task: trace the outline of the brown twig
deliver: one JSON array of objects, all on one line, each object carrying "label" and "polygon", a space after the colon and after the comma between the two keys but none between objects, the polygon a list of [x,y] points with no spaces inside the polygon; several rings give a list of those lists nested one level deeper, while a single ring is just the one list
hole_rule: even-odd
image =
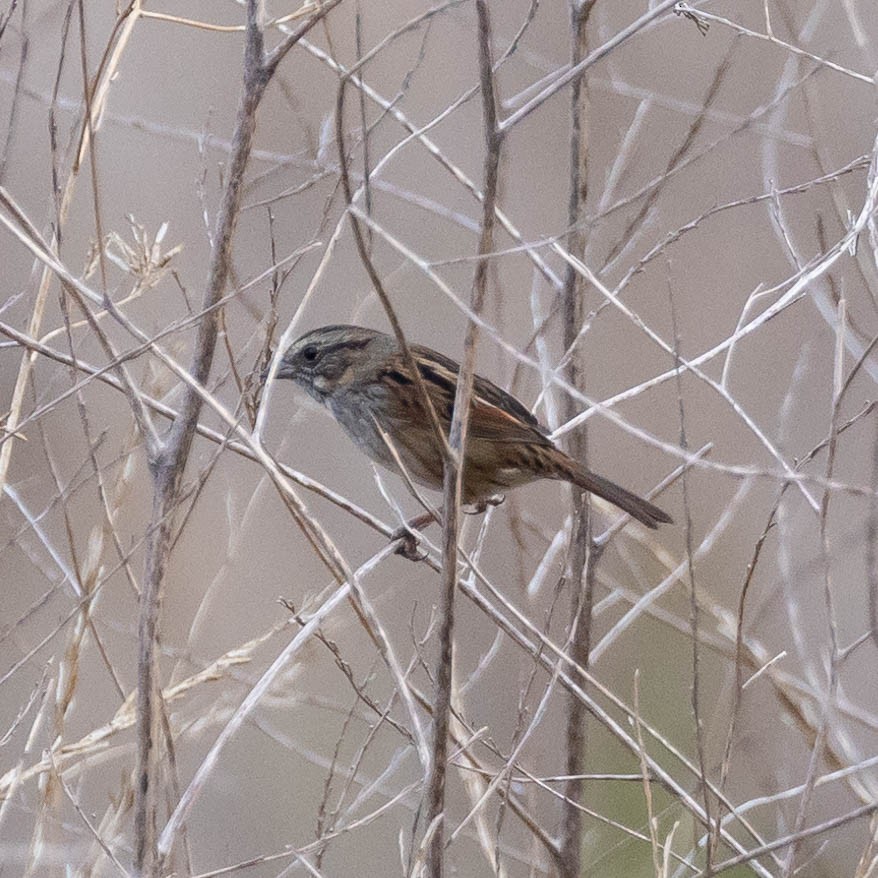
[{"label": "brown twig", "polygon": [[[577,665],[587,669],[589,663],[595,572],[601,549],[593,542],[591,508],[587,495],[573,490],[573,520],[569,552],[564,573],[570,592],[570,615],[568,639],[571,657]],[[584,787],[582,779],[587,741],[587,711],[580,700],[568,694],[565,703],[565,772],[571,779],[565,783],[559,842],[560,874],[565,878],[579,878],[581,870],[583,814],[579,807]],[[585,73],[572,80],[570,96],[569,170],[567,251],[582,256],[586,245],[586,234],[582,222],[587,197],[588,173],[589,96]],[[574,387],[583,388],[585,376],[574,346],[585,318],[584,280],[569,262],[565,267],[564,286],[561,297],[564,318],[563,337],[564,349],[569,352],[568,380]],[[587,53],[588,20],[595,0],[569,0],[571,67],[576,68]],[[587,441],[585,429],[572,434],[569,441],[570,453],[585,464],[587,455]],[[571,397],[565,396],[565,416],[568,420],[577,414],[577,404]]]},{"label": "brown twig", "polygon": [[[346,87],[353,74],[346,70],[341,76],[337,95],[335,119],[341,181],[348,209],[348,215],[359,257],[387,317],[407,365],[409,374],[414,376],[415,384],[425,410],[429,417],[440,448],[446,461],[450,456],[451,450],[429,395],[422,375],[415,362],[403,330],[383,283],[370,254],[370,248],[361,227],[361,221],[352,208],[354,201],[354,191],[351,181],[345,144],[344,115]],[[357,63],[361,67],[368,58],[368,54]]]},{"label": "brown twig", "polygon": [[[162,589],[171,546],[172,529],[184,471],[196,429],[203,396],[189,383],[184,387],[178,415],[149,462],[153,481],[153,506],[148,541],[138,631],[139,654],[138,661],[137,736],[138,757],[137,780],[135,787],[135,867],[142,876],[157,876],[163,871],[157,849],[156,818],[159,796],[158,712],[155,703],[159,695],[157,648]],[[216,224],[202,307],[203,317],[198,324],[189,372],[196,385],[203,387],[207,382],[217,341],[218,313],[213,306],[222,297],[230,268],[232,240],[240,209],[245,174],[255,128],[256,111],[275,70],[290,49],[340,1],[333,0],[318,8],[304,24],[270,53],[265,55],[257,0],[248,0],[243,71],[243,92],[239,106],[224,192]]]},{"label": "brown twig", "polygon": [[[445,787],[447,768],[447,744],[450,719],[453,681],[454,600],[457,587],[459,520],[466,438],[475,364],[475,349],[479,331],[477,324],[469,322],[465,338],[463,358],[459,372],[449,439],[453,454],[445,459],[443,494],[444,507],[442,572],[439,605],[439,653],[436,668],[432,758],[426,793],[426,824],[434,829],[426,857],[426,875],[430,878],[442,878],[444,862]],[[485,0],[476,0],[478,23],[478,51],[485,145],[482,227],[477,252],[480,257],[487,257],[493,251],[496,201],[502,136],[497,117],[495,87],[491,57],[491,34],[489,14]],[[476,263],[470,309],[477,315],[481,313],[486,294],[489,260],[482,258]]]},{"label": "brown twig", "polygon": [[[700,628],[701,610],[697,595],[693,522],[689,491],[689,472],[683,472],[681,478],[684,514],[686,580],[689,602],[691,641],[691,659],[692,681],[690,694],[699,777],[705,820],[710,835],[706,847],[706,871],[708,875],[712,874],[712,863],[720,838],[719,827],[714,828],[708,776],[702,708],[702,670]],[[676,305],[672,287],[669,280],[669,305],[677,363],[677,397],[681,448],[688,451],[687,418],[683,390],[683,373]]]}]

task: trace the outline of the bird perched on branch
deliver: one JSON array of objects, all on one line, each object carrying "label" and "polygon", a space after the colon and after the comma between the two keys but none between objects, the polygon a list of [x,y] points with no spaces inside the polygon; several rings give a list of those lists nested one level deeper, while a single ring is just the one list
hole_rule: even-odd
[{"label": "bird perched on branch", "polygon": [[[353,325],[329,325],[310,331],[292,343],[284,353],[275,377],[293,380],[319,402],[325,405],[358,447],[373,460],[398,473],[402,468],[410,479],[432,489],[443,487],[443,451],[432,417],[424,405],[422,392],[395,336]],[[482,376],[475,376],[464,456],[462,486],[463,502],[483,507],[490,498],[504,491],[542,478],[567,481],[612,503],[651,529],[673,520],[657,506],[588,469],[555,446],[545,429],[520,401]],[[449,435],[460,364],[428,347],[409,345],[410,350],[441,429]]]}]

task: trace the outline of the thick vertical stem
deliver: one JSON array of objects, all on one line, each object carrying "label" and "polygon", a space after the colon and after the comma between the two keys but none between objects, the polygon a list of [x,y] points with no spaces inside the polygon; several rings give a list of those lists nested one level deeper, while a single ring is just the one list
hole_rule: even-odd
[{"label": "thick vertical stem", "polygon": [[[595,563],[598,555],[591,544],[589,505],[584,494],[574,490],[573,503],[574,519],[566,575],[571,591],[570,653],[577,665],[587,669],[589,659]],[[583,783],[578,778],[583,774],[586,746],[586,709],[579,699],[569,695],[567,700],[565,746],[565,773],[571,778],[566,784],[559,843],[561,875],[565,878],[579,878],[581,866],[582,813],[576,806],[582,797]],[[588,93],[582,76],[571,83],[570,176],[567,250],[581,259],[585,246],[585,232],[581,225],[587,189]],[[574,343],[583,319],[582,277],[568,264],[563,293],[564,325],[564,347],[567,351]],[[587,53],[586,22],[593,3],[571,0],[571,64],[576,66]],[[570,453],[579,460],[585,460],[587,448],[585,432],[579,431],[570,438]],[[579,388],[584,378],[575,350],[570,360],[569,381]],[[576,414],[572,400],[568,400],[566,418]]]},{"label": "thick vertical stem", "polygon": [[[156,846],[156,820],[160,786],[158,748],[159,714],[155,701],[160,696],[157,652],[163,583],[169,557],[174,514],[203,399],[193,386],[186,385],[178,416],[150,462],[154,483],[154,496],[140,606],[139,629],[137,728],[138,763],[135,790],[135,868],[141,876],[158,876],[162,870]],[[239,211],[245,169],[249,156],[255,124],[255,114],[267,82],[263,64],[263,40],[257,22],[257,2],[250,0],[245,48],[244,91],[238,113],[227,183],[218,218],[208,275],[189,373],[200,384],[207,383],[217,339],[218,313],[215,307],[223,292],[228,274],[232,239]]]},{"label": "thick vertical stem", "polygon": [[[436,675],[433,756],[426,797],[427,826],[432,832],[426,858],[426,875],[430,878],[442,878],[444,867],[445,788],[447,768],[447,747],[453,686],[453,653],[454,601],[457,585],[457,550],[463,467],[475,362],[475,348],[478,335],[478,326],[472,322],[468,326],[464,346],[464,355],[459,374],[449,440],[452,454],[446,459],[444,473],[444,516],[442,585],[439,610],[440,626],[439,634],[440,650]],[[497,121],[492,61],[490,21],[485,0],[477,0],[479,61],[486,150],[484,168],[483,212],[478,254],[471,299],[471,310],[478,315],[482,310],[487,287],[488,256],[494,249],[495,210],[502,136]]]},{"label": "thick vertical stem", "polygon": [[145,573],[141,596],[138,635],[137,743],[138,763],[136,776],[134,829],[135,847],[135,864],[140,875],[151,875],[160,872],[156,854],[157,782],[159,721],[160,711],[155,707],[159,694],[157,650],[163,581],[169,554],[173,505],[176,493],[172,471],[163,465],[154,469],[155,479],[151,527],[148,535]]}]

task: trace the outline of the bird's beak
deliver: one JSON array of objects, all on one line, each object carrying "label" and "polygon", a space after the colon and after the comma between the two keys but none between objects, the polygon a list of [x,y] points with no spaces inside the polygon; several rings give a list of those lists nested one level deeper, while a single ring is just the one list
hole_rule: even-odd
[{"label": "bird's beak", "polygon": [[[294,371],[290,365],[282,359],[279,364],[275,376],[276,379],[293,378],[294,376]],[[268,379],[271,367],[271,360],[262,371],[261,376],[263,384]]]}]

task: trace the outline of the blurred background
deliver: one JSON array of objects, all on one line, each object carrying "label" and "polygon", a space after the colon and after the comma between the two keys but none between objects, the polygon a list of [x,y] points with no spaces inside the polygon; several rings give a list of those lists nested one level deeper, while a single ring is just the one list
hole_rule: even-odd
[{"label": "blurred background", "polygon": [[[548,481],[518,490],[483,517],[467,516],[461,543],[477,564],[461,576],[485,603],[458,596],[453,733],[447,795],[447,875],[562,875],[557,847],[565,812],[582,813],[581,875],[728,875],[875,875],[876,743],[878,432],[875,413],[878,253],[875,126],[878,23],[867,0],[702,2],[689,17],[633,0],[590,4],[583,56],[646,16],[634,33],[587,67],[581,86],[585,196],[575,230],[569,228],[571,86],[535,101],[568,67],[573,37],[567,3],[490,2],[498,114],[510,122],[501,145],[497,225],[478,350],[478,371],[515,393],[565,443],[587,439],[588,466],[644,495],[653,489],[676,523],[651,533],[632,522],[602,538],[619,511],[594,504],[590,675],[581,796],[565,804],[567,666],[546,643],[569,648],[570,604],[585,583],[569,574],[573,508],[569,487]],[[88,2],[0,1],[0,394],[0,570],[0,856],[3,875],[112,875],[131,865],[138,599],[154,485],[126,395],[94,375],[110,358],[76,305],[23,241],[42,235],[71,276],[98,293],[90,307],[144,395],[174,408],[183,384],[114,317],[103,298],[180,363],[189,362],[241,90],[244,9],[235,2]],[[160,638],[165,737],[159,831],[184,793],[193,797],[166,864],[177,875],[387,875],[416,873],[424,829],[417,727],[392,672],[347,601],[337,604],[274,678],[196,791],[188,785],[244,698],[337,586],[262,468],[222,440],[229,427],[207,407],[200,422],[219,436],[197,436],[186,471],[165,585]],[[485,146],[474,4],[344,0],[284,58],[259,108],[209,391],[250,430],[267,345],[328,322],[390,327],[355,247],[342,190],[335,120],[340,74],[370,54],[344,96],[344,137],[358,209],[369,216],[368,249],[408,339],[460,357],[476,261]],[[383,553],[387,536],[321,492],[296,491],[353,570],[407,679],[422,732],[428,734],[435,662],[440,528],[426,529],[421,564]],[[274,458],[392,528],[420,509],[399,478],[375,469],[328,416],[286,381],[264,394],[260,437]],[[581,316],[566,350],[563,288],[572,231],[579,233]],[[269,48],[299,23],[294,5],[265,5]],[[96,108],[92,137],[83,139],[86,93]],[[569,360],[578,364],[576,397],[562,386]],[[516,642],[499,617],[528,637]]]}]

